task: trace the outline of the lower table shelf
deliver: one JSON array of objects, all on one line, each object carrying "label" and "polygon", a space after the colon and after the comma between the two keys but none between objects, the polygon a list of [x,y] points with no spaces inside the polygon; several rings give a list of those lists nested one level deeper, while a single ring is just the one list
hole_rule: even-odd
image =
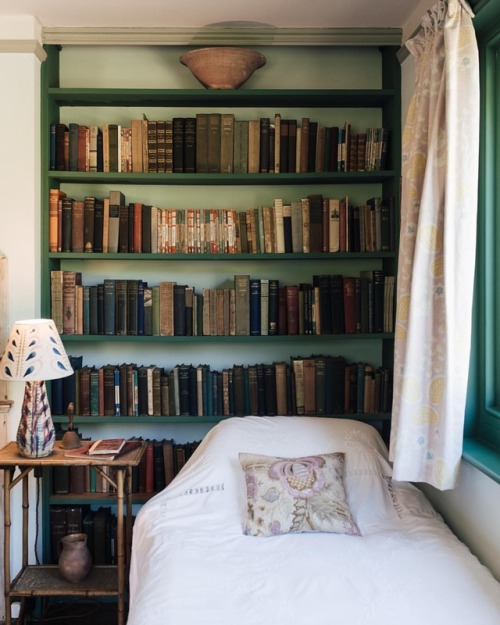
[{"label": "lower table shelf", "polygon": [[116,596],[118,592],[118,586],[117,567],[113,565],[97,565],[92,568],[86,579],[78,583],[72,583],[65,580],[61,575],[57,565],[29,565],[20,571],[20,572],[12,582],[9,592],[10,597],[69,596],[102,597],[109,596]]}]

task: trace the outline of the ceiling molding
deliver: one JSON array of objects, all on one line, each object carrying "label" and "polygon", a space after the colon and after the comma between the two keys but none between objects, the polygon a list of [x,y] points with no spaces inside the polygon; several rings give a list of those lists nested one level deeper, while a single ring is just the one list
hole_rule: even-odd
[{"label": "ceiling molding", "polygon": [[4,40],[0,41],[0,53],[20,54],[21,53],[34,54],[40,62],[44,62],[47,56],[41,44],[35,40],[13,40]]},{"label": "ceiling molding", "polygon": [[89,27],[44,27],[42,31],[42,39],[45,44],[74,45],[146,45],[155,46],[178,45],[204,45],[305,46],[333,46],[364,45],[369,46],[392,45],[399,46],[402,42],[402,30],[397,28],[275,28],[267,27],[233,27],[177,28]]}]

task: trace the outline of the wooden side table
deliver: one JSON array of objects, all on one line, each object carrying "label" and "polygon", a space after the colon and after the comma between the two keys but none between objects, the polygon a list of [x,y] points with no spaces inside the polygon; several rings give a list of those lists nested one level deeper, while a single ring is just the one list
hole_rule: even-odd
[{"label": "wooden side table", "polygon": [[[126,549],[130,549],[132,525],[132,468],[138,465],[146,447],[144,442],[137,448],[113,460],[87,457],[79,458],[66,457],[58,442],[51,456],[36,459],[26,458],[19,455],[16,442],[11,442],[0,450],[0,468],[4,473],[4,576],[6,616],[4,625],[12,625],[11,608],[13,599],[20,599],[21,608],[17,624],[22,625],[25,621],[27,599],[32,597],[67,596],[102,597],[117,597],[118,625],[125,625]],[[99,473],[114,487],[117,507],[116,550],[116,565],[93,566],[89,575],[82,583],[70,583],[63,579],[57,565],[28,565],[29,475],[34,470],[41,473],[42,469],[62,465],[79,465],[90,466]],[[17,484],[22,484],[22,567],[14,578],[11,574],[11,492]],[[112,467],[115,478],[110,477],[103,467]]]}]

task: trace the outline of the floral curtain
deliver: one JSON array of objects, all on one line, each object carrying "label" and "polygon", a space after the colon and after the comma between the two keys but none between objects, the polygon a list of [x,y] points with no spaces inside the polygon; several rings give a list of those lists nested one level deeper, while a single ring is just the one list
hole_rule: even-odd
[{"label": "floral curtain", "polygon": [[441,490],[453,488],[456,482],[462,450],[464,417],[470,350],[474,266],[475,262],[479,135],[479,61],[471,10],[465,0],[441,0],[424,16],[419,33],[406,45],[415,58],[416,70],[415,90],[409,108],[403,134],[402,206],[397,293],[393,412],[390,451],[395,479],[430,483]]}]

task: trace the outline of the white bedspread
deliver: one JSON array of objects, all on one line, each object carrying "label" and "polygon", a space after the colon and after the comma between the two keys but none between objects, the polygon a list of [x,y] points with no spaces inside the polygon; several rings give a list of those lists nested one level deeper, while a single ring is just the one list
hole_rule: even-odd
[{"label": "white bedspread", "polygon": [[[173,483],[141,508],[135,523],[130,578],[130,607],[128,625],[458,625],[500,625],[500,586],[488,571],[448,529],[418,489],[408,484],[393,483],[384,445],[372,427],[355,421],[304,417],[249,417],[229,419],[214,427]],[[268,537],[245,536],[242,531],[246,505],[245,479],[237,458],[240,451],[287,457],[341,451],[346,453],[345,483],[351,509],[361,531],[362,537],[325,533],[292,534]]]}]

